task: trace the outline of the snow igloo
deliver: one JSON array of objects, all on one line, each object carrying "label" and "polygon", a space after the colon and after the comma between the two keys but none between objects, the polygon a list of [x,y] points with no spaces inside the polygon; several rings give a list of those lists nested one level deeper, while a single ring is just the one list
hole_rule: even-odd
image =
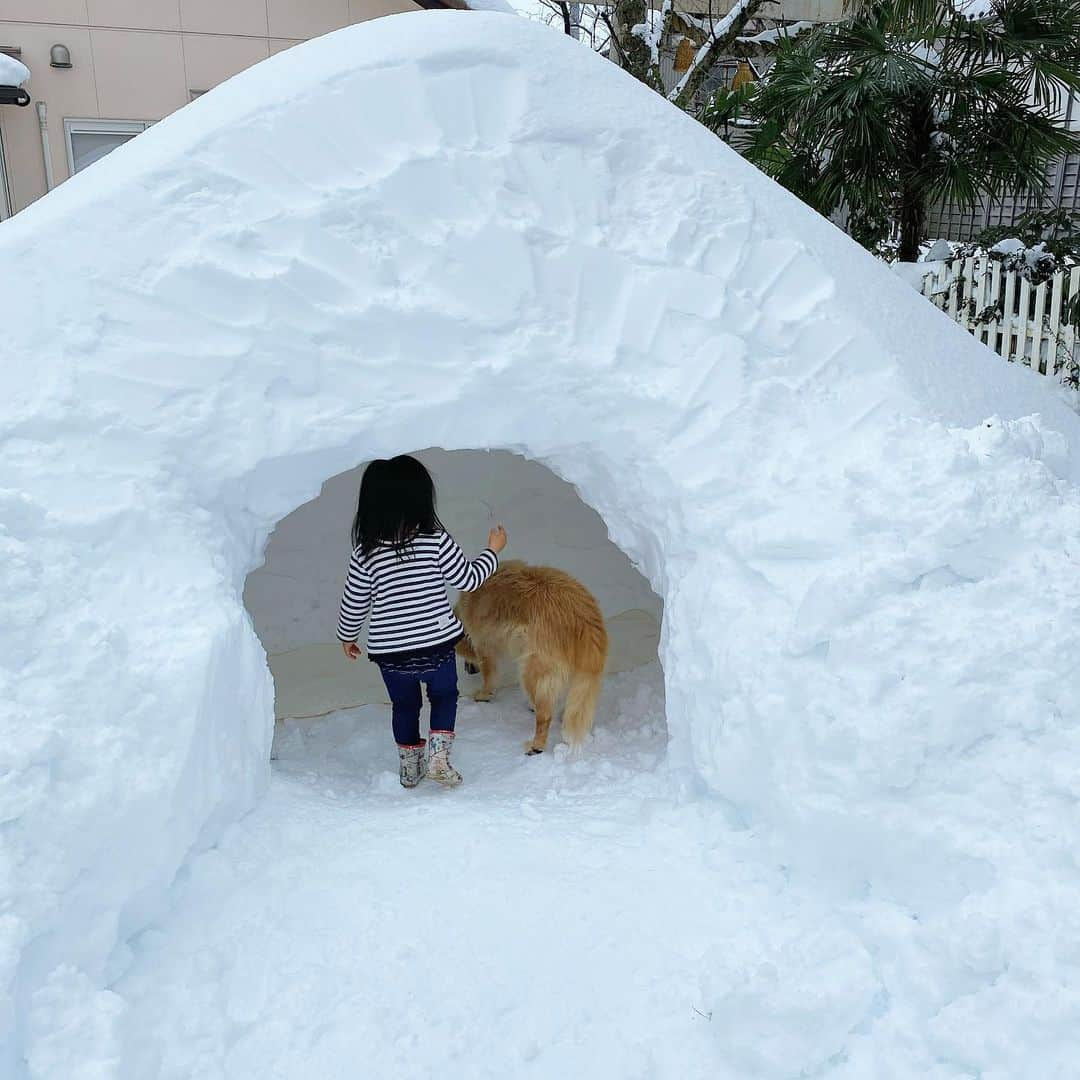
[{"label": "snow igloo", "polygon": [[942,804],[919,799],[936,774],[978,809],[981,830],[1007,826],[1002,773],[1077,714],[1077,420],[1038,379],[1000,362],[842,234],[745,163],[710,133],[603,59],[547,30],[504,15],[424,12],[359,25],[272,57],[171,116],[0,228],[3,346],[0,641],[5,731],[0,806],[6,828],[1,1073],[46,1059],[44,1015],[77,1017],[108,1006],[108,982],[124,964],[125,942],[151,919],[180,865],[255,803],[266,780],[274,713],[271,674],[241,594],[276,524],[360,462],[418,448],[515,452],[572,485],[664,604],[660,638],[672,783],[726,800],[733,820],[762,830],[778,862],[875,888],[907,885],[885,862],[916,851],[950,878],[962,848],[977,879],[979,838],[938,828]]}]

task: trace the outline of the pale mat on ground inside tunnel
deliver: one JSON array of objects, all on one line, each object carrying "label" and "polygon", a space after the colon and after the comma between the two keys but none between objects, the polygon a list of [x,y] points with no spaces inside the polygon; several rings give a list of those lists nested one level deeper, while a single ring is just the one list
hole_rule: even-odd
[{"label": "pale mat on ground inside tunnel", "polygon": [[[366,660],[351,662],[345,658],[338,643],[312,644],[268,657],[275,683],[275,715],[277,719],[316,716],[340,709],[369,704],[389,703],[377,666]],[[606,619],[610,641],[608,669],[611,673],[629,671],[656,660],[660,626],[652,613],[636,608]],[[499,686],[508,686],[516,683],[516,673],[508,663],[500,673]],[[465,677],[461,680],[463,692],[470,693],[475,680]]]}]

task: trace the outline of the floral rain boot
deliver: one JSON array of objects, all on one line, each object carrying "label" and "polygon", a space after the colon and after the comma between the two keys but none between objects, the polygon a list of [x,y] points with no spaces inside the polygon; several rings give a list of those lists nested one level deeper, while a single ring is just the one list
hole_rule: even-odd
[{"label": "floral rain boot", "polygon": [[414,788],[426,774],[424,754],[425,750],[425,742],[414,745],[398,745],[399,757],[399,779],[402,786],[406,788]]},{"label": "floral rain boot", "polygon": [[454,738],[454,733],[446,731],[431,731],[428,746],[429,751],[426,776],[447,787],[459,786],[462,782],[462,775],[450,764],[449,755]]}]

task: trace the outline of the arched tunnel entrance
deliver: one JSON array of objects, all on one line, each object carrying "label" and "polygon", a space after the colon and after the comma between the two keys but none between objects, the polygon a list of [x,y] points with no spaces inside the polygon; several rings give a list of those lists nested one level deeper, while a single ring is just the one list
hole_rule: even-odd
[{"label": "arched tunnel entrance", "polygon": [[[593,737],[603,744],[616,738],[616,727],[655,749],[665,738],[662,676],[657,657],[663,603],[628,558],[610,539],[602,517],[582,500],[574,488],[542,464],[506,450],[489,451],[428,449],[417,453],[435,480],[440,518],[468,555],[482,549],[489,528],[498,520],[506,525],[511,541],[503,557],[558,567],[579,579],[597,597],[609,634],[609,664]],[[275,686],[275,757],[284,761],[315,752],[324,758],[374,756],[389,768],[392,747],[387,723],[367,723],[389,703],[377,666],[365,659],[353,664],[346,660],[333,634],[350,547],[348,535],[364,465],[327,479],[319,495],[281,519],[268,540],[263,564],[248,575],[243,598],[267,655]],[[492,704],[474,705],[470,697],[480,682],[459,667],[464,732],[486,730],[509,754],[531,730],[531,722],[512,662],[501,666],[498,697]],[[358,725],[381,740],[361,746],[356,737]],[[565,753],[555,726],[551,746]]]}]

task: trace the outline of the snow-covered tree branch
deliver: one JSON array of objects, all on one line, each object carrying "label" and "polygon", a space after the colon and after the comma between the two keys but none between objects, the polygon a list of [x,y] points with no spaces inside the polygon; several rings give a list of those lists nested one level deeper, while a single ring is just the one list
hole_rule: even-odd
[{"label": "snow-covered tree branch", "polygon": [[730,47],[730,54],[737,57],[744,58],[767,56],[775,51],[780,41],[792,40],[813,28],[814,24],[807,21],[799,21],[793,23],[769,28],[753,35],[737,37]]},{"label": "snow-covered tree branch", "polygon": [[750,19],[754,17],[764,0],[736,0],[735,4],[725,16],[713,24],[706,40],[699,48],[689,67],[675,87],[668,94],[668,99],[685,109],[689,107],[695,95],[719,58],[726,53],[730,53],[731,48],[742,33]]},{"label": "snow-covered tree branch", "polygon": [[[725,58],[757,58],[771,54],[781,40],[796,37],[812,26],[807,22],[787,23],[759,15],[765,0],[739,0],[723,15],[715,14],[712,0],[706,10],[683,10],[678,0],[607,0],[606,5],[573,4],[565,0],[541,0],[541,18],[561,28],[566,34],[587,42],[627,71],[687,111],[696,107],[701,90]],[[714,0],[720,8],[724,0]]]}]

